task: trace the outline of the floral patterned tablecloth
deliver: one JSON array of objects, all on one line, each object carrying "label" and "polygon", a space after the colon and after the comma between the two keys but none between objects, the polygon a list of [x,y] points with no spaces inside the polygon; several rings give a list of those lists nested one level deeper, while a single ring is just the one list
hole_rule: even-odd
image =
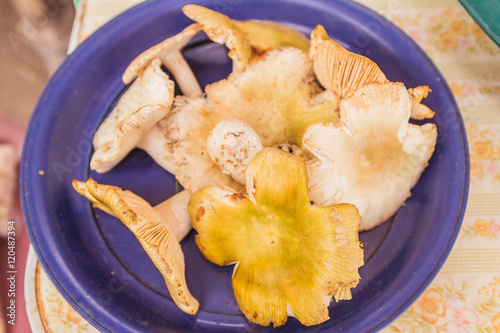
[{"label": "floral patterned tablecloth", "polygon": [[[500,48],[493,43],[456,0],[359,0],[365,5],[385,16],[412,37],[429,55],[443,74],[455,96],[465,123],[469,142],[471,175],[470,192],[464,221],[454,248],[442,269],[429,287],[409,309],[382,332],[491,332],[500,333]],[[82,0],[79,6],[72,37],[71,49],[113,16],[142,0]],[[46,325],[59,328],[62,323],[73,331],[85,332],[88,328],[74,311],[70,311],[62,298],[51,297],[37,302],[50,305],[53,314],[46,320]],[[41,290],[54,288],[48,279],[42,279]],[[54,295],[53,291],[39,292],[39,294]],[[56,304],[50,304],[52,299],[57,299]]]}]

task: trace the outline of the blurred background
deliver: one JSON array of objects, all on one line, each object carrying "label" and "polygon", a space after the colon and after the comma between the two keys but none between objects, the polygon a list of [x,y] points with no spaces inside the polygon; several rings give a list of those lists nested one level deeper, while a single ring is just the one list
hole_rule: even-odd
[{"label": "blurred background", "polygon": [[36,102],[51,74],[55,70],[65,57],[74,16],[74,8],[71,0],[0,0],[0,116],[22,130],[26,128],[32,111]]},{"label": "blurred background", "polygon": [[[29,243],[20,209],[19,195],[16,184],[18,183],[17,166],[20,160],[23,139],[32,111],[50,76],[64,59],[67,49],[75,12],[72,0],[0,0],[0,259],[0,332],[17,333],[31,332],[24,302],[24,273]],[[7,221],[15,221],[15,261],[16,281],[15,285],[16,319],[15,325],[5,325],[8,318],[5,313],[8,304],[11,300],[7,278],[9,270],[8,262]]]}]

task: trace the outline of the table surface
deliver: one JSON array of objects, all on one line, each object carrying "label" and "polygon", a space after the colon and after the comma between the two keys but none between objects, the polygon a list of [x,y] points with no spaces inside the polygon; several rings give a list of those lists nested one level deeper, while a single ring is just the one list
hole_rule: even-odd
[{"label": "table surface", "polygon": [[[468,205],[460,233],[448,259],[430,286],[408,310],[386,328],[382,332],[491,332],[500,333],[500,50],[471,18],[457,0],[409,0],[405,1],[361,0],[363,4],[385,16],[413,38],[432,59],[446,79],[458,103],[466,128],[469,142],[471,175]],[[70,50],[111,18],[142,0],[80,0],[70,45]],[[53,295],[45,300],[39,300],[39,304],[51,313],[44,324],[51,330],[63,327],[73,332],[85,332],[89,326],[57,293],[48,279],[41,279],[43,294]]]}]

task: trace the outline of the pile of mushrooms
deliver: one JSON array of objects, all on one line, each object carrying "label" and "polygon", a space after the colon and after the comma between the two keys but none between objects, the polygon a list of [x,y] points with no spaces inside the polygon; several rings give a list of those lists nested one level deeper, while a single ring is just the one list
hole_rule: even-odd
[{"label": "pile of mushrooms", "polygon": [[[73,187],[96,207],[118,218],[132,231],[163,276],[173,299],[182,311],[195,315],[199,305],[187,288],[184,273],[184,257],[179,243],[195,224],[197,246],[208,260],[219,265],[235,264],[233,287],[239,308],[250,321],[262,325],[283,326],[288,316],[294,316],[305,325],[316,325],[328,319],[328,306],[333,296],[337,301],[351,298],[351,289],[359,283],[358,268],[363,265],[363,253],[357,232],[375,227],[394,214],[410,195],[433,153],[437,135],[435,124],[414,125],[409,120],[433,118],[434,112],[420,102],[431,91],[426,85],[408,89],[402,83],[389,81],[374,61],[347,50],[330,38],[322,26],[316,26],[310,38],[284,25],[275,22],[254,20],[238,21],[202,6],[186,5],[183,13],[196,22],[177,34],[143,52],[125,69],[123,83],[133,82],[95,134],[93,141],[95,151],[90,164],[91,169],[101,173],[110,171],[135,148],[143,149],[163,168],[174,175],[185,190],[154,207],[135,194],[113,186],[74,180]],[[208,85],[202,90],[182,54],[182,48],[202,30],[214,42],[226,45],[233,63],[233,72],[225,79]],[[176,83],[184,94],[173,97]],[[160,68],[163,63],[175,82]]]}]

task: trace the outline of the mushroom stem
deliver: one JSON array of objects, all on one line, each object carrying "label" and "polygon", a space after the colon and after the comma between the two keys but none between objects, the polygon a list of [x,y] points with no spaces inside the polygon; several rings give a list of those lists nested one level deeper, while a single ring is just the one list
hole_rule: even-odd
[{"label": "mushroom stem", "polygon": [[175,78],[176,82],[179,86],[180,90],[187,96],[191,97],[200,96],[203,94],[202,90],[193,72],[184,57],[178,49],[169,53],[161,57],[161,59],[166,68],[170,71]]},{"label": "mushroom stem", "polygon": [[[179,242],[187,235],[192,228],[192,224],[187,210],[187,206],[191,196],[190,193],[184,190],[167,199],[154,207],[153,207],[156,212],[158,212],[168,226],[170,231],[174,234],[175,238]],[[99,209],[112,216],[116,216],[112,209],[102,203],[90,194],[86,186],[86,183],[77,180],[73,180],[72,184],[75,191],[86,198],[92,203],[94,207]],[[100,186],[106,189],[113,186],[102,185]]]},{"label": "mushroom stem", "polygon": [[155,206],[154,209],[159,212],[159,213],[167,223],[179,243],[186,235],[187,235],[192,228],[192,224],[187,209],[188,203],[191,197],[190,193],[184,190]]},{"label": "mushroom stem", "polygon": [[158,164],[167,171],[172,173],[173,167],[171,164],[170,160],[166,158],[165,151],[165,139],[163,131],[159,124],[157,123],[145,134],[139,142],[136,147],[143,150]]},{"label": "mushroom stem", "polygon": [[[191,196],[189,192],[185,191],[182,191],[154,207],[167,222],[172,231],[179,242],[183,239],[192,228],[192,224],[187,211],[187,205]],[[158,164],[167,171],[172,172],[172,167],[165,155],[165,141],[162,128],[156,123],[144,136],[138,144],[137,147],[147,152],[150,157]]]}]

